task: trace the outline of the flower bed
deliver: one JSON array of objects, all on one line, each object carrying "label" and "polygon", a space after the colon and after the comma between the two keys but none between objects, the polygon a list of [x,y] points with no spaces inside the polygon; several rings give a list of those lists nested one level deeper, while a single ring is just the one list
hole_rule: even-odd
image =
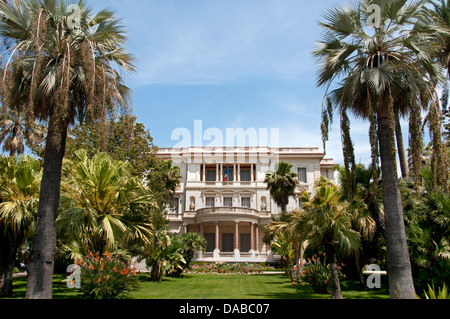
[{"label": "flower bed", "polygon": [[190,274],[222,274],[220,275],[229,274],[240,274],[245,275],[256,274],[260,274],[266,271],[272,271],[276,270],[275,268],[264,264],[235,263],[219,262],[217,263],[194,263],[189,269],[185,270],[185,273]]}]

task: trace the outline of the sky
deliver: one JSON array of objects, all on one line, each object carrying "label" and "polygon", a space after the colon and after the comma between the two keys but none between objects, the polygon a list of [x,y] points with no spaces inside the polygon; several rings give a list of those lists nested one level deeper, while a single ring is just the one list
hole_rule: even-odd
[{"label": "sky", "polygon": [[[191,132],[191,140],[194,145],[194,121],[201,121],[203,133],[212,127],[226,134],[226,128],[267,129],[270,147],[270,138],[276,135],[270,129],[279,129],[279,147],[318,147],[323,151],[320,126],[321,122],[321,108],[325,90],[316,86],[316,75],[317,65],[311,54],[322,33],[318,24],[326,10],[341,2],[337,0],[308,1],[304,0],[98,0],[88,2],[94,11],[106,8],[114,10],[128,31],[129,41],[125,47],[137,58],[137,72],[125,75],[127,84],[132,88],[133,109],[138,121],[145,124],[158,147],[175,147],[181,140],[172,134],[181,128]],[[352,119],[351,129],[355,149],[356,161],[370,164],[370,148],[368,134],[369,123]],[[343,163],[339,123],[338,119],[333,125],[327,149],[327,158],[334,158],[336,163]],[[205,147],[211,142],[199,137]]]}]

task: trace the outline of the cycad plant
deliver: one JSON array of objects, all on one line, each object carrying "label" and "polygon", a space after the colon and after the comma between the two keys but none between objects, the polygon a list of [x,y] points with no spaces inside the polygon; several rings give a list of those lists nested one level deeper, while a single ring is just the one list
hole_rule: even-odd
[{"label": "cycad plant", "polygon": [[48,131],[45,150],[43,175],[39,205],[37,229],[31,255],[31,260],[26,297],[36,299],[47,299],[52,297],[52,286],[56,240],[56,224],[60,195],[61,170],[65,149],[68,127],[77,120],[91,122],[105,123],[108,114],[114,113],[118,108],[126,108],[129,101],[129,92],[118,70],[134,71],[133,58],[123,49],[127,38],[124,29],[112,11],[104,10],[94,15],[83,0],[71,4],[62,0],[11,0],[0,3],[0,33],[4,40],[11,44],[9,49],[2,54],[1,83],[0,91],[4,106],[24,114],[29,122],[39,120],[48,123]]}]

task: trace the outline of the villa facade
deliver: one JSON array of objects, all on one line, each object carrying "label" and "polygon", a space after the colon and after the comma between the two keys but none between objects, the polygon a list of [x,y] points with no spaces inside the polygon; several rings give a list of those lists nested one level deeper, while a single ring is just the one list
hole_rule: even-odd
[{"label": "villa facade", "polygon": [[325,158],[325,154],[320,152],[318,148],[241,148],[237,147],[227,148],[212,148],[192,147],[185,149],[159,149],[157,156],[165,160],[171,160],[180,168],[183,179],[174,196],[172,208],[168,214],[171,230],[178,234],[194,232],[204,235],[207,242],[206,251],[197,253],[196,261],[215,262],[223,261],[232,262],[273,262],[278,258],[270,252],[270,247],[263,242],[263,229],[270,221],[272,217],[280,214],[280,209],[273,200],[264,181],[267,172],[273,169],[279,161],[289,162],[298,174],[300,183],[295,196],[291,197],[287,210],[292,210],[301,207],[299,198],[301,191],[306,190],[312,194],[314,187],[314,183],[321,175],[334,180],[333,161]]}]

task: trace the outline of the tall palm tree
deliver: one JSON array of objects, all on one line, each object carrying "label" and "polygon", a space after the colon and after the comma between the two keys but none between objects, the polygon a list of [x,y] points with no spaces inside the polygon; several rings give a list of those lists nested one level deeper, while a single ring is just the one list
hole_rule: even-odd
[{"label": "tall palm tree", "polygon": [[89,250],[103,253],[104,251],[115,252],[126,250],[128,244],[138,242],[142,245],[151,243],[153,235],[153,226],[151,222],[151,216],[153,209],[157,206],[152,195],[141,181],[131,175],[127,162],[116,161],[104,153],[100,153],[89,159],[85,150],[75,152],[75,160],[67,162],[63,170],[65,178],[62,183],[61,212],[57,220],[58,236],[65,248],[71,252],[74,260],[86,255]]},{"label": "tall palm tree", "polygon": [[12,279],[13,269],[18,249],[24,244],[34,228],[37,212],[42,172],[41,164],[36,160],[29,157],[23,157],[19,160],[15,157],[2,157],[0,159],[0,177],[2,181],[0,183],[0,295],[12,297],[13,292]]},{"label": "tall palm tree", "polygon": [[[10,49],[3,54],[2,58],[7,58],[1,73],[3,101],[9,108],[23,111],[31,121],[37,118],[48,123],[48,132],[46,142],[42,183],[41,188],[46,190],[40,193],[37,229],[31,256],[31,260],[26,297],[35,299],[52,297],[52,284],[55,252],[56,248],[56,224],[60,195],[61,169],[64,155],[68,127],[77,119],[81,121],[105,123],[108,113],[114,112],[118,108],[126,108],[129,101],[129,92],[118,70],[134,71],[133,58],[123,49],[126,38],[125,32],[118,19],[114,18],[114,12],[103,10],[94,15],[83,0],[77,1],[77,11],[64,0],[32,0],[28,1],[12,0],[4,4],[0,2],[0,35],[14,43]],[[25,104],[22,96],[27,98]],[[21,97],[18,101],[13,97]]]},{"label": "tall palm tree", "polygon": [[265,183],[267,183],[267,188],[275,201],[281,208],[282,212],[286,212],[286,207],[289,202],[289,198],[294,195],[298,184],[299,184],[298,177],[297,173],[292,172],[292,165],[286,162],[281,161],[281,162],[277,164],[275,172],[269,172],[266,174]]},{"label": "tall palm tree", "polygon": [[337,268],[337,261],[338,255],[348,255],[359,250],[361,245],[361,238],[359,233],[352,229],[352,223],[353,217],[346,202],[341,201],[342,195],[336,185],[328,181],[321,179],[316,188],[316,194],[312,199],[306,191],[302,191],[301,200],[306,215],[297,224],[298,232],[308,238],[311,246],[323,246],[327,254],[331,259],[330,264],[333,288],[332,295],[332,299],[342,299],[342,295]]},{"label": "tall palm tree", "polygon": [[[450,0],[426,0],[432,6],[426,6],[423,8],[425,12],[424,18],[426,23],[437,24],[445,28],[450,28]],[[438,36],[437,39],[440,45],[436,49],[436,56],[442,64],[447,70],[447,74],[450,79],[450,35],[444,36]]]},{"label": "tall palm tree", "polygon": [[[360,117],[371,120],[371,128],[376,127],[370,132],[378,134],[370,139],[378,143],[381,163],[383,194],[387,243],[387,262],[391,298],[416,298],[411,272],[411,265],[406,240],[403,212],[395,156],[395,140],[394,103],[408,96],[410,111],[420,109],[420,105],[426,105],[432,110],[437,110],[438,98],[432,84],[441,78],[441,68],[431,58],[430,40],[436,32],[448,32],[443,29],[432,29],[422,24],[419,18],[423,2],[400,0],[360,0],[352,6],[332,8],[325,15],[325,21],[319,24],[325,29],[319,48],[313,53],[319,62],[318,75],[318,86],[327,88],[326,96],[330,87],[338,81],[338,88],[333,91],[333,105],[341,110],[345,109]],[[371,5],[377,5],[380,9],[380,16],[373,23]]]}]

